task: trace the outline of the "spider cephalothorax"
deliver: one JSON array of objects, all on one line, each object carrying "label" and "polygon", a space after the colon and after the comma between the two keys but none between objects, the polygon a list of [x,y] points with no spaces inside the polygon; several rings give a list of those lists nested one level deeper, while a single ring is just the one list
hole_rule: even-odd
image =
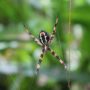
[{"label": "spider cephalothorax", "polygon": [[[40,56],[39,61],[36,67],[37,69],[37,73],[39,71],[41,62],[42,62],[42,59],[44,55],[46,52],[47,51],[49,51],[55,58],[56,56],[56,58],[60,63],[64,65],[65,69],[66,67],[66,65],[65,64],[57,54],[51,49],[49,45],[53,39],[55,35],[56,31],[56,27],[58,23],[58,16],[56,19],[56,22],[54,26],[53,31],[50,36],[47,32],[43,31],[42,30],[39,34],[39,39],[35,38],[32,34],[33,33],[29,33],[29,35],[30,35],[33,40],[34,38],[34,40],[38,45],[42,46],[42,52]],[[25,26],[27,33],[28,31],[28,30]]]},{"label": "spider cephalothorax", "polygon": [[39,38],[40,42],[44,45],[47,45],[48,46],[50,39],[50,37],[47,32],[43,31],[42,30],[39,34]]}]

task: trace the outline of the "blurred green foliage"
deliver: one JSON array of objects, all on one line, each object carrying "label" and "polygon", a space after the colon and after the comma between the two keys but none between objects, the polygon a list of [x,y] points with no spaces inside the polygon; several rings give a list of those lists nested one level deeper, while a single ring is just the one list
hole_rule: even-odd
[{"label": "blurred green foliage", "polygon": [[[70,90],[76,90],[74,87],[76,86],[77,90],[84,90],[83,86],[84,88],[85,86],[85,90],[90,90],[86,88],[88,87],[87,86],[90,81],[90,29],[90,4],[89,0],[74,0],[72,1],[71,22],[71,32],[70,34],[68,29],[69,23],[69,0],[52,0],[54,1],[48,0],[0,0],[0,90],[69,90],[68,86],[68,81],[70,76],[71,84],[71,88]],[[58,23],[56,35],[54,40],[50,46],[69,66],[69,58],[70,60],[70,70],[65,71],[63,67],[48,51],[46,54],[43,60],[41,67],[39,77],[35,76],[36,64],[38,60],[41,49],[29,36],[25,31],[24,24],[28,27],[30,32],[32,32],[38,39],[39,32],[43,29],[49,33],[51,33],[55,22],[56,16],[60,17],[59,18],[59,23]],[[69,53],[70,51],[70,55],[69,57]],[[70,71],[70,73],[68,72],[66,71]],[[89,87],[90,89],[90,85],[89,83]]]}]

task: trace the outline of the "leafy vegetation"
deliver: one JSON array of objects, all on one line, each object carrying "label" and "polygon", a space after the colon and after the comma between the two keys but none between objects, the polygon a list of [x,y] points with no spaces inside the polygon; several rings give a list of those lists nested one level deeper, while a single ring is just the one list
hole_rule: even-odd
[{"label": "leafy vegetation", "polygon": [[[0,90],[89,90],[90,88],[90,35],[90,11],[90,1],[88,0],[74,0],[72,1],[71,22],[71,31],[69,34],[69,0],[52,0],[54,1],[48,0],[0,0]],[[62,59],[66,63],[67,63],[68,68],[70,64],[70,68],[70,69],[65,70],[63,66],[48,52],[46,54],[41,65],[40,72],[38,76],[35,75],[36,67],[36,63],[38,62],[39,56],[41,52],[41,47],[39,46],[33,41],[25,30],[24,25],[28,27],[30,32],[32,32],[38,39],[39,32],[43,29],[49,33],[51,33],[55,22],[56,16],[60,17],[59,18],[59,22],[57,28],[56,36],[54,40],[50,46]],[[68,83],[69,79],[71,82],[71,88],[69,89],[68,87]],[[70,59],[70,63],[69,62]]]}]

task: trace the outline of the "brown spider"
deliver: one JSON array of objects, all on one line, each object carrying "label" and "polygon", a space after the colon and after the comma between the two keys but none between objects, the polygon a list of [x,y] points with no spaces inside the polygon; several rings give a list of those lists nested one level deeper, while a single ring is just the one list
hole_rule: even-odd
[{"label": "brown spider", "polygon": [[25,25],[25,30],[27,31],[31,37],[38,45],[42,46],[42,52],[39,59],[38,63],[36,67],[37,73],[39,71],[41,62],[42,62],[42,59],[44,55],[47,51],[51,51],[50,52],[55,58],[56,56],[57,61],[58,59],[60,63],[64,65],[64,66],[66,70],[66,66],[64,62],[65,61],[62,61],[60,57],[49,47],[49,45],[53,39],[55,35],[56,31],[56,27],[58,23],[58,17],[56,17],[56,22],[54,26],[52,34],[49,36],[48,33],[42,30],[39,34],[39,39],[35,38],[32,34],[33,33],[28,32],[28,28],[27,29]]}]

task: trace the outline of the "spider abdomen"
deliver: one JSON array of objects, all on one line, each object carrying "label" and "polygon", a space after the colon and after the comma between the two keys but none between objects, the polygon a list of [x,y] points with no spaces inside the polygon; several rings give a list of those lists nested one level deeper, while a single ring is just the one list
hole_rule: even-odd
[{"label": "spider abdomen", "polygon": [[39,39],[42,44],[44,45],[48,45],[48,43],[50,39],[49,34],[48,36],[47,32],[43,31],[41,31],[39,35]]}]

